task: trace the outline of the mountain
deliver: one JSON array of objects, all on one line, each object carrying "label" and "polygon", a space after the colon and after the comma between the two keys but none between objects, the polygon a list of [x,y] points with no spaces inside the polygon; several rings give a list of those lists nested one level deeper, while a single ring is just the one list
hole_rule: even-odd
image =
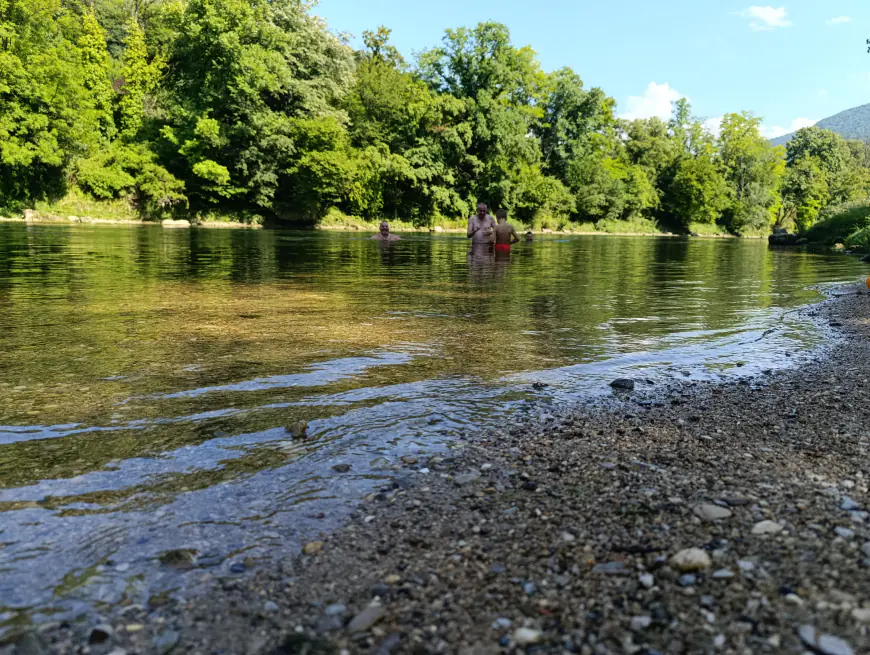
[{"label": "mountain", "polygon": [[[838,114],[824,119],[815,124],[819,127],[833,131],[850,140],[854,139],[866,141],[870,141],[870,103],[838,113]],[[793,137],[794,132],[771,140],[772,145],[784,145]]]}]

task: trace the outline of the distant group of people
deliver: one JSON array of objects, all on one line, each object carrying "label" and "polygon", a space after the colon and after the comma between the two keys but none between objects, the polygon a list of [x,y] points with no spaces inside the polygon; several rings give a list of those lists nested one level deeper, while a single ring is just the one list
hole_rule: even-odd
[{"label": "distant group of people", "polygon": [[[495,220],[488,212],[488,206],[484,203],[480,203],[477,208],[476,214],[471,216],[468,221],[467,232],[467,237],[471,239],[473,245],[492,245],[497,253],[509,253],[512,245],[521,241],[515,229],[507,220],[507,211],[503,209],[498,209]],[[397,235],[391,234],[388,221],[381,221],[379,228],[379,232],[371,239],[386,242],[397,241],[402,238]],[[525,233],[525,240],[530,243],[534,237],[533,232],[529,231]]]}]

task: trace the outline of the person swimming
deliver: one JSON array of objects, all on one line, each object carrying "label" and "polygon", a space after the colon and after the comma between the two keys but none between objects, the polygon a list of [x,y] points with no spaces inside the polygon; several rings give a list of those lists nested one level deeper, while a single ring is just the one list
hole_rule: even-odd
[{"label": "person swimming", "polygon": [[525,233],[525,238],[526,242],[532,242],[534,238],[534,233],[530,230]]},{"label": "person swimming", "polygon": [[389,223],[386,221],[381,221],[379,228],[379,233],[371,237],[372,240],[386,241],[387,242],[396,241],[402,238],[398,236],[390,233]]},{"label": "person swimming", "polygon": [[497,224],[494,231],[495,252],[510,253],[511,245],[520,241],[515,229],[511,224],[507,222],[507,212],[504,208],[497,211]]}]

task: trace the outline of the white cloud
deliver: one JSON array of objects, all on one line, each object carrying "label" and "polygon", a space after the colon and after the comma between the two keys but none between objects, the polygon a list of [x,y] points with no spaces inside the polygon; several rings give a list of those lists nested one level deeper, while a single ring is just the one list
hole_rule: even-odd
[{"label": "white cloud", "polygon": [[707,119],[703,122],[703,128],[717,139],[720,136],[721,130],[721,124],[723,116],[716,117]]},{"label": "white cloud", "polygon": [[831,25],[835,25],[844,24],[852,22],[852,18],[849,16],[839,16],[828,20],[827,23]]},{"label": "white cloud", "polygon": [[782,27],[788,27],[793,24],[787,18],[787,11],[785,7],[759,6],[752,6],[738,13],[742,17],[750,19],[749,27],[754,31],[767,31]]},{"label": "white cloud", "polygon": [[660,84],[651,82],[642,96],[630,96],[626,103],[626,111],[619,116],[624,119],[631,120],[657,117],[667,120],[672,115],[672,104],[684,96],[670,87],[668,83]]},{"label": "white cloud", "polygon": [[793,120],[790,127],[784,127],[776,125],[768,127],[762,127],[762,135],[769,139],[774,139],[793,132],[805,127],[809,127],[814,125],[819,121],[801,117]]}]

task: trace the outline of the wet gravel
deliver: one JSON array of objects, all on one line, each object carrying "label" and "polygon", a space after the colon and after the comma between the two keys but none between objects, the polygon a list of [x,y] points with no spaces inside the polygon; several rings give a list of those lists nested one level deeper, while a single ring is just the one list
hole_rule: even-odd
[{"label": "wet gravel", "polygon": [[456,446],[451,457],[407,458],[396,483],[365,499],[346,526],[335,534],[312,535],[303,553],[252,575],[222,579],[209,593],[189,598],[164,597],[149,604],[116,607],[72,625],[47,624],[0,649],[0,653],[341,653],[458,653],[466,655],[507,652],[608,654],[813,652],[835,655],[870,651],[870,475],[868,415],[870,404],[870,295],[849,289],[812,310],[844,337],[815,363],[749,383],[716,385],[685,382],[663,393],[621,383],[607,409],[573,410],[535,424],[511,425]]}]

